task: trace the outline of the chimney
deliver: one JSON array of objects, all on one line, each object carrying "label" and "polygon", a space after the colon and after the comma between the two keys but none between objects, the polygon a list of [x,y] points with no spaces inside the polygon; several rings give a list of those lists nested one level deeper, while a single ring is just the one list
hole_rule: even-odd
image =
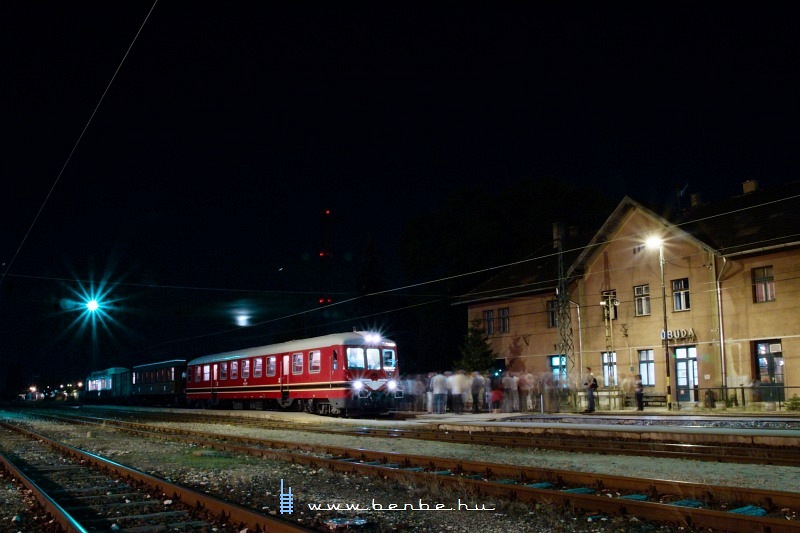
[{"label": "chimney", "polygon": [[758,180],[748,180],[742,183],[743,191],[744,194],[748,194],[754,192],[758,190]]}]

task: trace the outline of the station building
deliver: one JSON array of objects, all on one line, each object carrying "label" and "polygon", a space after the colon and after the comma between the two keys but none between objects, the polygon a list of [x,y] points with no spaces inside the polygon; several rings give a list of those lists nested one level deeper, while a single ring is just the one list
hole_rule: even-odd
[{"label": "station building", "polygon": [[694,196],[688,208],[663,215],[626,196],[597,231],[580,241],[575,231],[558,232],[559,247],[555,245],[507,269],[461,298],[460,303],[468,306],[468,320],[480,320],[491,346],[509,370],[530,372],[563,390],[582,391],[587,366],[597,378],[602,409],[604,394],[611,409],[632,391],[634,375],[641,374],[647,397],[668,401],[670,408],[735,406],[772,410],[800,391],[800,182],[767,190],[752,181],[743,183],[742,195],[704,205]]}]

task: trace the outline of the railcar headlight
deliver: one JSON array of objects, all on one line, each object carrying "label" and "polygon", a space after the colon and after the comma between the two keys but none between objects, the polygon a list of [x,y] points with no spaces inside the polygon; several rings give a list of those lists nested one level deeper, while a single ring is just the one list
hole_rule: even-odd
[{"label": "railcar headlight", "polygon": [[363,389],[364,385],[362,381],[358,380],[357,380],[355,381],[354,381],[352,386],[355,391],[359,391]]},{"label": "railcar headlight", "polygon": [[393,380],[389,380],[386,385],[388,390],[391,391],[395,391],[397,388],[397,382]]}]

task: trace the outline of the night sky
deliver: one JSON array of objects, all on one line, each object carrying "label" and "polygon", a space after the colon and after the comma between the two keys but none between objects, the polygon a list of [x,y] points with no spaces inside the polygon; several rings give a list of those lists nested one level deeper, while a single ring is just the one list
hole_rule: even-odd
[{"label": "night sky", "polygon": [[[23,366],[69,373],[69,369],[153,361],[271,342],[269,335],[302,336],[296,324],[341,320],[342,330],[351,329],[345,317],[325,316],[314,306],[321,289],[317,256],[324,241],[336,258],[339,280],[355,267],[369,241],[391,265],[407,220],[437,208],[460,187],[479,185],[496,192],[525,179],[553,178],[581,186],[596,186],[616,200],[626,194],[645,202],[668,202],[681,189],[709,199],[739,194],[742,181],[755,179],[764,187],[798,179],[798,15],[791,3],[578,4],[567,7],[536,2],[435,5],[402,2],[364,4],[240,2],[162,2],[19,2],[0,6],[3,72],[0,81],[3,204],[0,213],[0,357]],[[82,322],[78,295],[103,288],[108,292],[105,320]],[[237,312],[269,325],[243,329],[235,323]],[[392,284],[423,283],[394,273]],[[331,208],[333,222],[326,226],[319,213]],[[345,300],[336,281],[326,290]],[[379,319],[391,332],[392,313]]]}]

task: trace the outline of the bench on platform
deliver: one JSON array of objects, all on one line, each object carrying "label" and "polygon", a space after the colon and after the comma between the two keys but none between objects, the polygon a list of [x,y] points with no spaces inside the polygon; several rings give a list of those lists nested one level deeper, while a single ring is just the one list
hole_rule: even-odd
[{"label": "bench on platform", "polygon": [[[664,394],[648,393],[644,393],[643,398],[643,402],[644,406],[666,406],[667,402],[666,395]],[[625,406],[636,406],[635,394],[627,394],[625,400]]]}]

